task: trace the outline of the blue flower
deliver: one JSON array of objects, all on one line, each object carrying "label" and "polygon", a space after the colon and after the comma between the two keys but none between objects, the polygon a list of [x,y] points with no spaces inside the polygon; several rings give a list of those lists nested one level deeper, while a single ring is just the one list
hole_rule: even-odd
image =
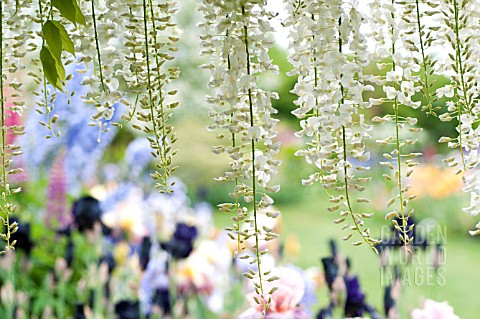
[{"label": "blue flower", "polygon": [[102,210],[106,212],[110,210],[118,203],[122,201],[126,198],[127,198],[129,193],[133,190],[135,189],[135,185],[131,183],[122,183],[118,185],[118,186],[115,190],[115,191],[108,193],[107,197],[103,200],[102,201],[100,205],[101,205]]},{"label": "blue flower", "polygon": [[170,313],[171,309],[170,304],[170,296],[168,295],[169,287],[169,279],[167,273],[167,257],[168,256],[156,253],[157,256],[149,261],[140,283],[139,296],[143,313],[147,315],[150,313],[153,305],[159,305],[165,314]]},{"label": "blue flower", "polygon": [[125,153],[125,160],[130,176],[134,178],[140,175],[142,171],[146,168],[149,163],[153,158],[151,154],[151,148],[149,143],[147,139],[143,138],[137,138],[131,142],[127,147]]},{"label": "blue flower", "polygon": [[92,122],[91,117],[97,112],[93,106],[85,104],[81,98],[86,92],[87,88],[81,85],[83,75],[79,74],[74,70],[70,70],[74,77],[66,84],[66,91],[70,92],[75,91],[75,95],[68,98],[65,94],[59,93],[56,98],[54,111],[59,117],[57,124],[62,136],[44,139],[50,132],[38,122],[46,120],[45,115],[34,112],[30,112],[25,123],[26,134],[22,136],[20,142],[24,153],[22,158],[30,174],[35,175],[38,171],[47,170],[61,149],[65,149],[65,164],[67,169],[68,189],[69,194],[78,195],[81,189],[81,182],[85,183],[94,179],[98,164],[106,148],[113,140],[116,130],[111,124],[119,119],[124,110],[117,107],[111,120],[106,122],[106,127],[111,131],[102,134],[99,141],[99,128],[87,125]]}]

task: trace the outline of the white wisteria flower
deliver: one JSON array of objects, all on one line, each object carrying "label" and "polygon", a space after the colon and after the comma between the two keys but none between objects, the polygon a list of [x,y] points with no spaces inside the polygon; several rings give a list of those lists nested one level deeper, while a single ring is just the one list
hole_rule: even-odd
[{"label": "white wisteria flower", "polygon": [[5,251],[15,249],[16,240],[11,240],[11,235],[17,231],[19,227],[18,222],[12,222],[11,217],[17,210],[17,206],[11,198],[15,194],[20,192],[22,188],[11,185],[11,176],[18,173],[22,172],[22,169],[14,165],[13,159],[22,154],[20,146],[15,143],[16,136],[25,133],[20,121],[20,117],[26,107],[26,102],[23,98],[24,84],[18,80],[26,68],[26,57],[28,52],[37,48],[32,40],[32,33],[30,29],[31,16],[30,5],[28,1],[21,2],[11,0],[1,1],[0,8],[0,120],[1,124],[0,139],[0,152],[1,156],[0,165],[0,191],[2,195],[0,202],[0,217],[2,228],[0,235],[5,244],[2,248],[1,254]]},{"label": "white wisteria flower", "polygon": [[[343,229],[357,230],[362,239],[375,250],[373,246],[379,242],[368,235],[369,231],[364,232],[359,229],[364,223],[362,214],[355,213],[352,208],[353,199],[350,194],[351,189],[362,190],[366,187],[359,185],[368,179],[358,177],[353,174],[354,162],[366,162],[369,158],[369,153],[365,151],[364,140],[369,138],[369,126],[364,125],[361,110],[368,108],[373,104],[364,101],[363,94],[368,91],[373,91],[373,87],[367,83],[361,68],[369,63],[366,39],[360,30],[366,18],[357,10],[355,1],[346,1],[338,0],[326,2],[312,2],[308,4],[298,0],[285,1],[289,16],[283,23],[290,28],[290,62],[294,67],[290,74],[299,76],[293,92],[299,96],[295,103],[298,108],[292,112],[300,121],[301,130],[295,136],[307,138],[307,148],[299,150],[294,155],[305,157],[306,162],[316,166],[317,171],[302,181],[302,185],[311,185],[319,181],[326,189],[337,188],[343,191],[342,195],[331,196],[331,201],[335,205],[328,210],[333,211],[341,207],[335,203],[342,202],[344,209],[340,213],[342,218],[335,220],[337,224],[344,223]],[[361,169],[367,166],[355,164]],[[358,246],[362,241],[353,243]],[[397,94],[394,89],[390,94]]]},{"label": "white wisteria flower", "polygon": [[[264,1],[252,0],[229,1],[225,0],[203,0],[201,8],[205,20],[199,26],[203,29],[202,42],[202,54],[210,56],[210,62],[202,67],[210,71],[211,79],[209,84],[212,94],[207,99],[212,105],[212,109],[209,113],[214,123],[207,128],[220,132],[218,138],[224,143],[213,147],[215,153],[227,153],[231,159],[229,171],[225,172],[225,176],[216,179],[222,182],[232,181],[235,185],[231,197],[235,200],[234,204],[220,204],[220,210],[234,212],[234,226],[228,229],[230,237],[238,242],[237,252],[241,258],[249,258],[251,263],[257,265],[256,270],[243,274],[253,280],[258,294],[265,297],[262,305],[263,309],[267,309],[269,291],[264,291],[263,282],[269,279],[267,270],[262,267],[261,260],[262,251],[259,242],[278,237],[273,231],[259,225],[257,218],[260,210],[264,210],[273,204],[273,199],[265,193],[278,191],[279,187],[269,185],[272,175],[277,173],[281,161],[273,159],[281,147],[275,140],[277,134],[275,126],[278,121],[271,116],[278,112],[272,107],[271,100],[279,97],[276,93],[265,91],[258,87],[259,74],[270,71],[277,72],[277,67],[272,64],[267,51],[273,44],[268,35],[272,30],[270,22],[274,14],[267,11]],[[245,242],[249,239],[254,239],[253,256],[245,252]],[[240,203],[240,198],[246,203],[243,207]],[[249,227],[242,229],[242,222]],[[249,215],[249,210],[254,212]]]},{"label": "white wisteria flower", "polygon": [[[386,70],[386,76],[376,76],[375,83],[382,86],[385,96],[383,103],[392,107],[393,114],[389,114],[382,117],[374,117],[374,122],[385,124],[390,123],[394,130],[393,134],[385,139],[377,140],[378,144],[389,151],[383,154],[385,161],[381,161],[380,165],[386,168],[390,174],[384,174],[385,180],[395,182],[395,196],[387,202],[387,208],[396,204],[394,210],[386,215],[386,219],[393,219],[393,225],[399,231],[402,242],[407,246],[413,239],[408,233],[414,229],[407,228],[408,220],[414,212],[407,205],[416,196],[406,193],[410,187],[405,180],[413,173],[413,169],[417,164],[414,160],[421,153],[408,153],[405,148],[415,144],[416,138],[403,137],[407,130],[411,133],[421,132],[421,128],[415,127],[416,121],[411,118],[401,116],[401,109],[408,107],[415,109],[420,108],[433,114],[434,110],[431,105],[429,91],[431,84],[428,77],[430,69],[425,42],[430,42],[425,39],[423,15],[422,14],[424,2],[400,2],[375,0],[370,5],[370,20],[372,32],[372,36],[376,41],[376,49],[372,56],[373,61]],[[422,105],[422,101],[414,101],[414,97],[420,90],[424,94],[427,105]],[[417,76],[420,72],[423,76]]]},{"label": "white wisteria flower", "polygon": [[[479,121],[480,111],[480,90],[479,86],[480,68],[480,57],[479,53],[480,33],[476,27],[480,22],[480,17],[478,13],[480,8],[478,1],[471,1],[443,0],[438,2],[441,14],[437,19],[439,26],[438,38],[446,53],[446,58],[440,60],[436,68],[437,72],[449,75],[451,84],[436,89],[437,96],[447,98],[447,110],[441,117],[442,121],[456,120],[458,137],[443,139],[449,147],[459,149],[460,159],[451,158],[444,160],[450,167],[457,167],[457,174],[463,174],[464,190],[470,194],[470,206],[463,210],[475,216],[480,212],[479,199],[477,191],[480,176],[477,171],[480,159],[478,151],[480,141],[478,128],[474,128]],[[471,234],[478,234],[474,230]]]}]

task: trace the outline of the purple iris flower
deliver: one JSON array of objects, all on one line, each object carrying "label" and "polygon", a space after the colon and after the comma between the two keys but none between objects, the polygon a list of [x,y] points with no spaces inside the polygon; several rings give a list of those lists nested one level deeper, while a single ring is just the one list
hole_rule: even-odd
[{"label": "purple iris flower", "polygon": [[142,271],[145,271],[150,260],[150,252],[152,245],[151,238],[147,236],[143,238],[142,243],[140,249],[140,255],[139,257],[140,267]]},{"label": "purple iris flower", "polygon": [[321,259],[322,264],[324,269],[325,279],[327,283],[330,290],[332,289],[332,285],[338,274],[338,266],[333,257],[326,257]]},{"label": "purple iris flower", "polygon": [[194,226],[189,226],[184,223],[178,223],[171,239],[167,242],[161,243],[161,247],[171,255],[175,259],[183,259],[189,256],[193,249],[193,244],[195,239],[198,235],[198,229]]},{"label": "purple iris flower", "polygon": [[181,240],[193,242],[193,241],[198,235],[198,231],[195,226],[189,226],[184,223],[178,223],[176,226],[175,233],[174,231],[173,237],[177,240]]},{"label": "purple iris flower", "polygon": [[138,301],[128,301],[124,300],[119,302],[115,305],[115,310],[116,318],[119,319],[140,319],[140,305]]},{"label": "purple iris flower", "polygon": [[345,316],[350,317],[358,317],[362,316],[364,310],[364,306],[365,294],[362,292],[359,281],[357,276],[346,276],[344,279],[347,290],[347,298],[345,306]]},{"label": "purple iris flower", "polygon": [[76,304],[74,312],[74,319],[86,319],[85,312],[84,308],[85,308],[83,303],[79,303],[77,304]]}]

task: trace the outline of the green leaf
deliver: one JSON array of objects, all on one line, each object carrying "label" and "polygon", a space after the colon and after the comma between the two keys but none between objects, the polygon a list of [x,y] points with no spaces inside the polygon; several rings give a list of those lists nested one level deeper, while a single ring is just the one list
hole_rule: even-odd
[{"label": "green leaf", "polygon": [[40,52],[40,58],[43,68],[44,73],[47,80],[50,84],[58,88],[58,89],[63,90],[63,82],[65,82],[65,71],[62,64],[57,62],[48,47],[43,46]]},{"label": "green leaf", "polygon": [[74,24],[76,25],[76,12],[75,7],[72,2],[72,0],[52,0],[51,2],[52,6],[53,6],[59,10],[61,15],[65,18],[70,21]]},{"label": "green leaf", "polygon": [[53,85],[53,86],[57,86],[58,79],[58,75],[56,67],[56,62],[52,55],[47,47],[43,46],[40,52],[40,59],[43,67],[43,71],[49,83]]},{"label": "green leaf", "polygon": [[60,36],[60,31],[57,27],[51,20],[47,20],[42,27],[43,37],[47,44],[50,51],[54,58],[61,63],[62,43],[61,34]]},{"label": "green leaf", "polygon": [[75,11],[76,21],[81,24],[85,26],[86,26],[86,21],[84,16],[77,2],[77,0],[70,0],[72,1],[75,8]]},{"label": "green leaf", "polygon": [[86,24],[85,18],[78,5],[77,0],[51,0],[52,7],[53,6],[59,10],[62,16],[76,25],[79,23],[83,25],[87,25]]},{"label": "green leaf", "polygon": [[55,64],[58,76],[60,81],[60,85],[56,87],[59,88],[62,92],[63,90],[63,84],[66,83],[66,72],[64,67],[62,63],[62,61],[56,61],[56,64]]},{"label": "green leaf", "polygon": [[[56,25],[51,20],[47,20],[44,24],[42,28],[43,36],[47,45],[47,46],[42,47],[41,55],[41,59],[47,79],[50,83],[59,89],[62,90],[63,85],[66,81],[66,75],[65,70],[63,66],[61,55],[63,50],[63,43],[62,39],[61,32]],[[54,62],[52,66],[51,58],[53,58]],[[52,73],[55,68],[56,74]]]},{"label": "green leaf", "polygon": [[75,56],[75,51],[73,41],[72,41],[63,25],[60,22],[56,21],[52,21],[53,23],[57,28],[59,30],[62,43],[62,49],[70,53]]}]

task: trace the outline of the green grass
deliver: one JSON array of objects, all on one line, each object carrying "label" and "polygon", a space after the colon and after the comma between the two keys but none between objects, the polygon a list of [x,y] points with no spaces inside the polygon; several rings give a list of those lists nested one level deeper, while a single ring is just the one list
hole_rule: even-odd
[{"label": "green grass", "polygon": [[[442,239],[445,243],[446,261],[441,273],[440,281],[444,278],[444,285],[434,285],[437,280],[429,265],[430,249],[426,253],[420,252],[415,255],[413,265],[406,268],[404,275],[405,284],[403,288],[401,302],[402,318],[409,318],[408,313],[420,305],[423,298],[428,298],[440,301],[447,301],[455,308],[455,313],[463,319],[477,319],[480,312],[480,304],[476,292],[480,284],[480,271],[478,265],[480,258],[480,243],[477,238],[471,238],[467,233],[468,228],[459,228],[457,223],[462,225],[469,224],[460,209],[452,210],[453,203],[458,203],[457,199],[439,200],[425,198],[416,200],[417,222],[420,218],[440,216],[446,224],[440,224],[441,230],[446,229],[446,237],[442,232]],[[341,241],[343,235],[339,225],[332,224],[332,220],[338,218],[336,213],[329,213],[325,208],[329,204],[325,195],[320,190],[317,195],[311,190],[307,190],[306,200],[278,207],[282,212],[283,231],[281,235],[284,240],[290,233],[297,237],[300,244],[300,251],[294,263],[303,268],[314,266],[320,267],[320,258],[329,255],[328,241],[332,238],[337,239],[338,246],[340,253],[350,258],[352,262],[352,273],[359,275],[363,290],[367,296],[367,301],[383,313],[383,302],[384,284],[381,279],[380,259],[366,246],[354,247],[349,243]],[[379,212],[376,217],[366,221],[372,230],[372,234],[378,236],[380,229],[390,228],[390,222],[385,221]],[[222,227],[230,224],[229,216],[217,213],[215,217],[216,225]],[[327,292],[325,287],[319,294],[320,305],[326,305]],[[392,257],[392,260],[399,261],[399,257]],[[428,279],[429,285],[424,284]]]}]

